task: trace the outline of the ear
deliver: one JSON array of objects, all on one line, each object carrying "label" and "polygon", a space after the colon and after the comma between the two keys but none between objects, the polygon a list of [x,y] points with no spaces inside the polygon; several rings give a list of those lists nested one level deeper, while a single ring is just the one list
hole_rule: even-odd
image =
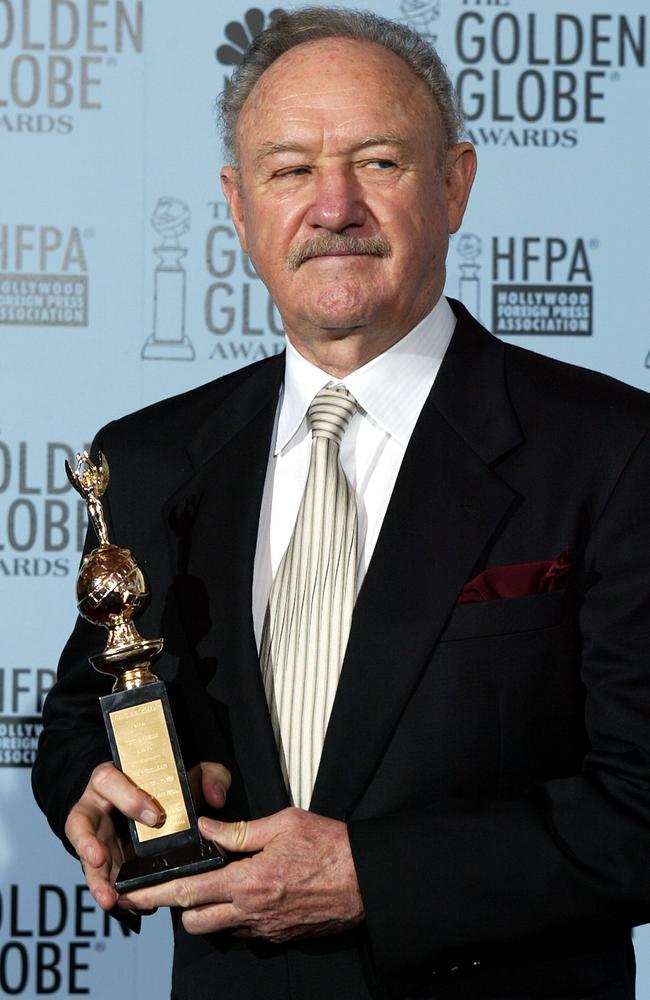
[{"label": "ear", "polygon": [[467,203],[476,172],[477,162],[475,147],[470,142],[461,142],[451,147],[446,154],[446,166],[445,181],[447,196],[449,231],[450,235],[457,232],[461,225]]},{"label": "ear", "polygon": [[248,253],[248,247],[246,241],[246,233],[243,196],[241,190],[241,179],[239,169],[229,166],[224,166],[221,171],[220,177],[223,192],[227,200],[232,220],[234,224],[243,250]]}]

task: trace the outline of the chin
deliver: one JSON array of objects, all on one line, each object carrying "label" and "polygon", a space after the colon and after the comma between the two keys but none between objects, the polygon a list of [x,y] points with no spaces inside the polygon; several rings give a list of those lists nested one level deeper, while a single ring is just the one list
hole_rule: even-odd
[{"label": "chin", "polygon": [[355,284],[347,282],[338,282],[321,291],[312,310],[313,317],[319,324],[334,328],[343,328],[361,325],[372,315],[376,312],[377,304],[369,302],[366,289],[362,290]]}]

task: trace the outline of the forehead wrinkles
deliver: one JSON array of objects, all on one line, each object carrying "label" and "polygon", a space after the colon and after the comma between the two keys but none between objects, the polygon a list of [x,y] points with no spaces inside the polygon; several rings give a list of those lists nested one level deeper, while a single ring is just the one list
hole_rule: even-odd
[{"label": "forehead wrinkles", "polygon": [[240,119],[240,124],[259,114],[265,118],[274,113],[283,115],[298,111],[337,111],[364,108],[411,118],[415,113],[420,121],[431,113],[435,103],[426,85],[400,57],[376,44],[345,39],[334,39],[306,43],[293,48],[278,59],[262,74],[244,103]]},{"label": "forehead wrinkles", "polygon": [[[275,137],[288,133],[291,138],[308,140],[312,135],[342,140],[364,138],[366,134],[380,134],[390,130],[396,134],[403,129],[386,129],[389,116],[393,124],[408,126],[409,119],[408,108],[399,108],[397,114],[386,115],[386,102],[372,95],[357,97],[351,88],[340,88],[324,94],[314,94],[308,91],[288,95],[268,108],[256,133],[256,139]],[[403,130],[406,136],[408,130],[406,126]]]},{"label": "forehead wrinkles", "polygon": [[433,125],[430,115],[435,112],[429,103],[423,103],[420,95],[405,95],[401,101],[389,100],[389,94],[377,90],[361,93],[353,87],[342,86],[315,93],[301,88],[271,101],[262,95],[242,111],[239,150],[246,158],[268,142],[295,142],[299,145],[314,145],[334,152],[363,141],[369,136],[391,135],[401,144],[411,148]]},{"label": "forehead wrinkles", "polygon": [[382,95],[371,95],[361,94],[352,86],[340,86],[327,91],[299,90],[273,100],[273,105],[280,113],[295,108],[307,110],[312,109],[337,111],[344,110],[351,111],[351,101],[353,101],[352,107],[361,108],[382,107]]},{"label": "forehead wrinkles", "polygon": [[391,102],[389,92],[378,88],[370,92],[351,86],[343,85],[326,90],[296,89],[284,94],[262,93],[247,100],[242,112],[242,121],[248,123],[257,118],[263,129],[267,122],[281,123],[298,119],[311,120],[326,120],[335,127],[348,120],[378,116],[381,120],[390,117],[408,118],[408,108],[412,115],[415,109],[414,104],[406,93],[400,102]]}]

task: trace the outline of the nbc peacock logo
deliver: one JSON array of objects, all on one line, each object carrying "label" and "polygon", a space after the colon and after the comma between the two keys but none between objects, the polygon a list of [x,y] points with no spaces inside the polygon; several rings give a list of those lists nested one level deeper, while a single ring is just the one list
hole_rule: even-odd
[{"label": "nbc peacock logo", "polygon": [[273,24],[284,11],[276,7],[267,14],[259,8],[250,8],[245,13],[242,21],[232,21],[226,24],[224,31],[227,41],[220,45],[215,51],[215,59],[222,65],[228,67],[236,67],[242,62],[244,54],[254,39],[266,28]]}]

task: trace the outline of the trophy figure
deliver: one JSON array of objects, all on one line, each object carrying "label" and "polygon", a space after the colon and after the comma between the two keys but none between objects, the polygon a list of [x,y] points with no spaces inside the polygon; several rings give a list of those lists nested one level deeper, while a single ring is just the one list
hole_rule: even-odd
[{"label": "trophy figure", "polygon": [[188,251],[178,243],[179,238],[188,232],[190,227],[190,214],[188,206],[178,198],[160,198],[154,211],[151,222],[161,240],[160,245],[154,248],[159,261],[155,271],[154,310],[154,329],[142,348],[141,355],[143,359],[164,360],[193,360],[195,356],[194,348],[185,331],[186,273],[180,261]]},{"label": "trophy figure", "polygon": [[124,862],[116,881],[117,892],[125,892],[185,875],[212,869],[224,865],[226,858],[217,846],[201,838],[164,683],[149,669],[153,660],[163,651],[164,639],[143,639],[133,621],[149,600],[149,591],[143,573],[129,550],[110,543],[101,500],[109,481],[109,465],[101,453],[96,467],[85,452],[77,454],[75,470],[65,461],[68,480],[86,502],[90,519],[100,544],[84,558],[77,580],[78,611],[87,621],[108,628],[108,639],[103,652],[89,658],[94,669],[116,678],[111,694],[99,698],[115,765],[159,803],[166,818],[156,829],[128,819],[135,856]]},{"label": "trophy figure", "polygon": [[482,247],[480,237],[474,234],[463,234],[458,243],[457,250],[463,261],[460,265],[459,298],[468,309],[476,318],[480,318],[480,284],[479,273],[481,265],[476,262],[481,253]]}]

